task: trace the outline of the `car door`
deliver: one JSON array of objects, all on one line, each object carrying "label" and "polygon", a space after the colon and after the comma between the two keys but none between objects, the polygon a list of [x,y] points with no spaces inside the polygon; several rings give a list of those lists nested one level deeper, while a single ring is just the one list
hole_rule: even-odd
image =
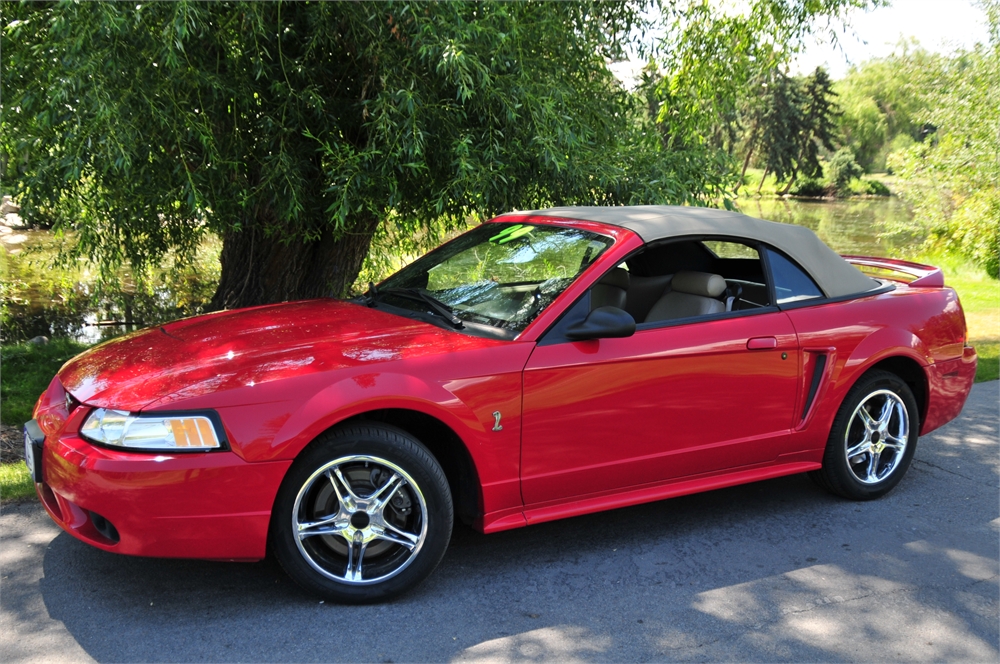
[{"label": "car door", "polygon": [[748,312],[732,312],[660,326],[642,326],[631,337],[539,344],[531,354],[524,372],[522,451],[522,493],[526,506],[740,467],[772,462],[787,446],[798,389],[799,361],[795,331],[787,315],[771,306]]}]

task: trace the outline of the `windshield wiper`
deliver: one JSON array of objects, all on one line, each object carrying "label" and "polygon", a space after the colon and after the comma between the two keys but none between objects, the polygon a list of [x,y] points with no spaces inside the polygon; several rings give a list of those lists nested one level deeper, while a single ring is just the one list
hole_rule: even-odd
[{"label": "windshield wiper", "polygon": [[465,327],[463,321],[455,315],[454,311],[449,306],[426,293],[414,288],[388,288],[376,291],[374,287],[370,287],[370,297],[372,301],[381,295],[386,294],[391,294],[422,302],[428,305],[433,309],[432,313],[436,313],[446,319],[451,325],[457,329]]}]

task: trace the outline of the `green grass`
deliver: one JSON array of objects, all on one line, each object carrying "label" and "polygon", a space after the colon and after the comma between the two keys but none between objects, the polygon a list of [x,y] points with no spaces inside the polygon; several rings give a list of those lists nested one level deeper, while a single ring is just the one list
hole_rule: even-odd
[{"label": "green grass", "polygon": [[7,503],[24,499],[35,495],[35,488],[32,482],[26,465],[22,462],[0,463],[0,502]]},{"label": "green grass", "polygon": [[995,340],[975,341],[970,342],[975,346],[978,356],[978,361],[975,382],[981,382],[1000,379],[1000,342]]},{"label": "green grass", "polygon": [[59,368],[69,359],[85,350],[89,346],[67,339],[53,339],[50,343],[42,345],[25,344],[5,345],[0,348],[0,422],[18,427],[31,418],[32,411],[38,398],[46,389]]}]

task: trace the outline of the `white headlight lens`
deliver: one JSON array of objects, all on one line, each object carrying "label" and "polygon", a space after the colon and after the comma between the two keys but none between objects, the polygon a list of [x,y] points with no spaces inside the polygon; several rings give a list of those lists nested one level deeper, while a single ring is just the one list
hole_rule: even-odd
[{"label": "white headlight lens", "polygon": [[214,426],[208,417],[199,415],[183,416],[135,415],[122,411],[99,408],[90,413],[80,430],[82,436],[99,443],[137,449],[163,451],[176,450],[213,449],[221,447]]}]

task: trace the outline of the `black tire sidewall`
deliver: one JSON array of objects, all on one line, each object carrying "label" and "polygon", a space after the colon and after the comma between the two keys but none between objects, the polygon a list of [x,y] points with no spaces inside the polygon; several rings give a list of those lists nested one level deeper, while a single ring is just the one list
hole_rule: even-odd
[{"label": "black tire sidewall", "polygon": [[[451,536],[453,521],[453,504],[447,480],[438,462],[422,444],[407,433],[394,427],[373,424],[348,427],[331,431],[322,435],[303,451],[290,468],[278,492],[271,518],[271,543],[273,552],[287,574],[306,591],[332,601],[355,604],[385,600],[410,590],[430,575],[443,558]],[[345,584],[325,577],[310,566],[298,549],[292,529],[292,513],[298,492],[317,469],[335,459],[351,455],[367,455],[381,458],[396,464],[412,477],[423,495],[427,506],[427,531],[426,538],[416,558],[398,574],[380,583],[362,586]]]},{"label": "black tire sidewall", "polygon": [[[895,374],[885,371],[869,371],[852,387],[837,413],[827,442],[822,468],[818,473],[818,483],[835,494],[854,500],[871,500],[885,495],[899,483],[909,467],[916,449],[919,432],[919,415],[916,400],[909,386]],[[845,434],[857,407],[873,393],[879,390],[890,390],[904,402],[909,420],[909,433],[906,449],[900,462],[887,478],[875,484],[865,484],[859,481],[850,470],[846,455]]]}]

